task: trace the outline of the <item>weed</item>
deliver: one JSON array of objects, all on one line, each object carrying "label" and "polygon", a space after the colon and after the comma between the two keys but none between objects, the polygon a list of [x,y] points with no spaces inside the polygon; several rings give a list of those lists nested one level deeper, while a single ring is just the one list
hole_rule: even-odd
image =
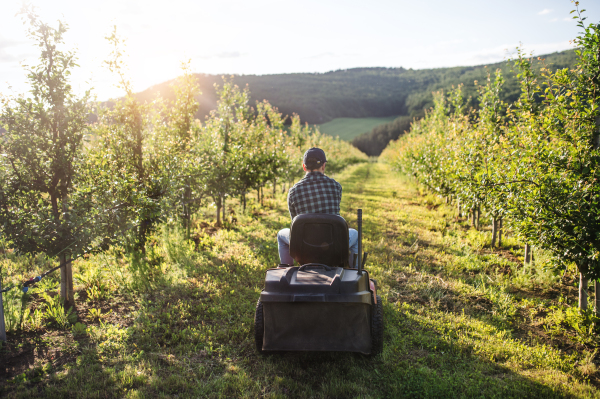
[{"label": "weed", "polygon": [[477,251],[481,250],[490,240],[489,233],[479,231],[475,230],[469,230],[467,237],[467,241],[471,248]]},{"label": "weed", "polygon": [[89,317],[93,320],[103,320],[107,318],[112,312],[112,310],[106,313],[102,313],[101,309],[97,308],[89,308],[88,311]]},{"label": "weed", "polygon": [[44,317],[44,313],[43,311],[39,309],[35,309],[32,313],[30,313],[28,322],[29,326],[30,329],[34,330],[38,330],[42,328],[44,324],[43,321]]},{"label": "weed", "polygon": [[56,325],[60,330],[65,330],[77,320],[77,316],[71,307],[65,311],[64,303],[58,295],[52,297],[46,293],[41,294],[46,302],[46,307],[44,313],[45,318],[52,324]]},{"label": "weed", "polygon": [[86,294],[87,292],[87,299],[92,302],[100,301],[106,299],[109,295],[109,291],[107,287],[103,286],[98,286],[94,285],[87,289]]},{"label": "weed", "polygon": [[79,322],[76,322],[71,328],[72,333],[75,335],[85,335],[87,329],[85,325]]}]

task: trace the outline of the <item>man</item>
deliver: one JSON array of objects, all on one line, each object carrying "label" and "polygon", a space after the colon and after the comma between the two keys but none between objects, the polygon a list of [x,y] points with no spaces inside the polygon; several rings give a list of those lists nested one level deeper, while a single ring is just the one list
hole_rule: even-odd
[{"label": "man", "polygon": [[[339,215],[342,192],[342,187],[337,181],[325,175],[326,157],[322,149],[313,147],[305,152],[303,160],[303,168],[306,173],[304,178],[294,185],[288,192],[288,206],[291,218],[294,219],[298,214],[315,213],[322,213]],[[290,228],[280,230],[277,237],[281,264],[293,265],[294,261],[290,254],[289,248],[290,238]],[[351,255],[350,262],[354,259],[354,254],[358,254],[358,231],[349,228],[349,243]]]}]

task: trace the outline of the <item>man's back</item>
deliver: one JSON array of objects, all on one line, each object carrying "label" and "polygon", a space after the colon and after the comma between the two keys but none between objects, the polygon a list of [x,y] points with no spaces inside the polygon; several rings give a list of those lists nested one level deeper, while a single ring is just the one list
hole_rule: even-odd
[{"label": "man's back", "polygon": [[342,194],[342,186],[336,181],[320,172],[312,171],[306,174],[304,178],[294,185],[288,192],[288,205],[290,213],[292,219],[299,214],[314,213],[340,214],[340,205]]}]

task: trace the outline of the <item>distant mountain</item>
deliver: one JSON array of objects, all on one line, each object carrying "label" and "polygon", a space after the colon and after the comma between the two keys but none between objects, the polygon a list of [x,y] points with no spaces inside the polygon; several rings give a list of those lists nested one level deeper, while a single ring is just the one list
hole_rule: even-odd
[{"label": "distant mountain", "polygon": [[[502,62],[490,65],[486,68],[482,66],[453,68],[417,71],[427,75],[432,76],[431,83],[420,90],[411,93],[407,102],[408,115],[399,117],[394,121],[377,126],[369,132],[356,137],[352,140],[352,144],[359,149],[369,155],[378,156],[391,140],[395,140],[406,131],[410,129],[410,125],[415,118],[420,118],[426,109],[432,107],[432,92],[440,90],[447,90],[460,83],[464,83],[464,90],[467,106],[475,108],[479,107],[476,101],[477,92],[474,80],[484,85],[488,71],[493,73],[497,68],[502,70],[505,81],[500,97],[509,104],[515,101],[520,96],[520,88],[512,69],[513,62]],[[544,64],[553,69],[571,68],[575,66],[577,60],[574,49],[562,52],[545,55],[535,58],[533,63],[534,69],[538,69]]]},{"label": "distant mountain", "polygon": [[[475,96],[474,80],[484,81],[487,71],[484,66],[458,67],[415,70],[402,68],[357,68],[321,73],[304,73],[265,75],[233,75],[232,80],[241,87],[249,85],[253,101],[266,99],[284,114],[298,113],[303,121],[312,124],[321,124],[340,117],[385,117],[397,115],[419,116],[423,109],[432,105],[431,92],[464,83],[466,95]],[[217,100],[213,84],[221,84],[223,78],[219,75],[196,74],[203,94],[198,99],[201,105],[197,117],[202,118],[215,108]],[[505,100],[512,102],[518,97],[519,90],[517,83],[510,75],[510,66],[505,62],[488,65],[488,70],[493,72],[496,68],[502,68],[507,78],[504,95]],[[560,68],[573,66],[576,58],[573,50],[541,56],[548,63]],[[141,99],[152,100],[158,91],[164,98],[172,98],[173,94],[170,81],[153,86],[139,94]]]}]

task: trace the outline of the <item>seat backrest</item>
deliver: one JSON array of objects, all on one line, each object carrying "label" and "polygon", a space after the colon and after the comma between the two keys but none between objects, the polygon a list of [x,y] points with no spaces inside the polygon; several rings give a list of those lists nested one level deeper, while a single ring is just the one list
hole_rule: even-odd
[{"label": "seat backrest", "polygon": [[319,263],[335,267],[348,267],[349,239],[348,226],[344,218],[338,215],[310,213],[298,215],[292,221],[290,237],[290,253],[293,258],[302,265],[309,263]]}]

